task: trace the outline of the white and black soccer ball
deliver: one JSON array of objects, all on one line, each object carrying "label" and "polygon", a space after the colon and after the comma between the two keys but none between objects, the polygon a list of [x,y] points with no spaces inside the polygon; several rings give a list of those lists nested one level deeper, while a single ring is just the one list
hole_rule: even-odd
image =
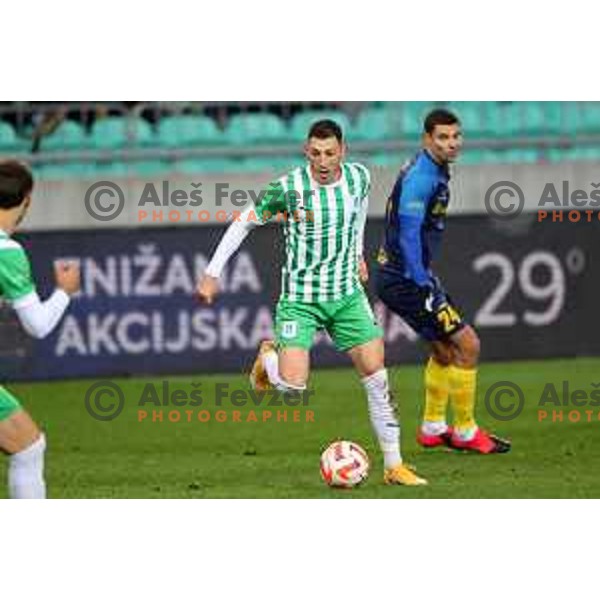
[{"label": "white and black soccer ball", "polygon": [[347,488],[351,488],[356,486],[365,481],[368,476],[370,465],[368,455],[364,449],[357,443],[349,441],[335,441],[321,454],[320,467],[322,477],[326,484],[332,487]]}]

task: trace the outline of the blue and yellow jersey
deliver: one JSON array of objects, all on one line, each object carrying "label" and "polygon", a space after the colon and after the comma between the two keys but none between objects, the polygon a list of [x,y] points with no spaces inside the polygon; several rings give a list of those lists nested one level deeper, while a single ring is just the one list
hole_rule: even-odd
[{"label": "blue and yellow jersey", "polygon": [[396,271],[399,276],[412,281],[420,287],[431,283],[430,264],[436,255],[445,228],[446,216],[449,200],[449,173],[447,165],[441,165],[435,162],[427,150],[421,150],[413,159],[403,166],[387,203],[385,239],[379,254],[379,262]]}]

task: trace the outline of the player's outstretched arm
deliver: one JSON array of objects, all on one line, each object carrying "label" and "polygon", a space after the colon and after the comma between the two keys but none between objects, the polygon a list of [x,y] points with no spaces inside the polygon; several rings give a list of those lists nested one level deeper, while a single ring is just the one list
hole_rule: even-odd
[{"label": "player's outstretched arm", "polygon": [[226,264],[239,248],[251,230],[266,223],[279,211],[284,210],[286,206],[285,195],[281,183],[276,182],[269,185],[262,199],[255,207],[251,206],[242,212],[238,219],[230,225],[220,242],[205,272],[198,283],[196,290],[197,298],[204,304],[213,304],[219,292],[219,279]]},{"label": "player's outstretched arm", "polygon": [[80,290],[80,269],[78,264],[63,262],[59,262],[54,265],[56,289],[52,295],[45,301],[41,301],[36,291],[31,292],[26,296],[12,303],[23,327],[28,334],[38,339],[44,338],[55,329],[65,312],[70,302],[70,297]]},{"label": "player's outstretched arm", "polygon": [[197,284],[196,293],[198,298],[201,303],[211,305],[215,300],[219,291],[219,279],[223,270],[227,263],[239,248],[250,232],[255,227],[260,224],[256,220],[251,218],[251,213],[255,212],[253,207],[249,207],[241,213],[239,220],[234,221],[228,228],[221,240],[205,272]]}]

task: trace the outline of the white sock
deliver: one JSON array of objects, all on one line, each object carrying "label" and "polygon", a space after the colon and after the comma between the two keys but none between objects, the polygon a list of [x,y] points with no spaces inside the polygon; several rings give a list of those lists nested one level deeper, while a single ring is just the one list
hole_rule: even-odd
[{"label": "white sock", "polygon": [[394,467],[402,463],[400,448],[400,426],[396,417],[391,403],[388,380],[387,369],[382,370],[362,380],[364,386],[367,393],[370,419],[384,457],[384,465],[386,469]]},{"label": "white sock", "polygon": [[476,435],[478,430],[477,426],[465,429],[455,428],[454,435],[462,441],[467,442],[473,440]]},{"label": "white sock", "polygon": [[279,374],[279,361],[277,351],[269,351],[262,355],[262,363],[267,373],[268,379],[275,389],[283,393],[301,392],[306,390],[306,386],[295,386],[284,381]]},{"label": "white sock", "polygon": [[424,421],[422,424],[421,429],[424,434],[430,436],[436,436],[444,434],[448,431],[448,427],[446,421]]},{"label": "white sock", "polygon": [[38,439],[27,448],[9,457],[9,461],[8,480],[10,497],[14,499],[44,499],[46,496],[46,488],[44,478],[44,455],[46,447],[46,442],[45,435],[42,433]]}]

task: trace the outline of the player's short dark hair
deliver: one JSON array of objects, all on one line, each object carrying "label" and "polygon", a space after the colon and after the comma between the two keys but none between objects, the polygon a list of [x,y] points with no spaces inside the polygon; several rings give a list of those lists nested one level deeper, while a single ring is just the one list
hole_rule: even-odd
[{"label": "player's short dark hair", "polygon": [[26,165],[16,160],[5,160],[0,162],[0,209],[7,210],[18,206],[22,204],[26,197],[30,195],[33,189],[34,182],[32,173]]},{"label": "player's short dark hair", "polygon": [[326,139],[331,137],[335,137],[339,143],[343,143],[343,132],[341,126],[333,120],[325,119],[316,122],[312,125],[309,131],[308,138]]},{"label": "player's short dark hair", "polygon": [[424,121],[424,132],[431,135],[434,131],[436,126],[441,125],[451,125],[460,124],[460,121],[454,113],[445,109],[435,109],[427,115]]}]

